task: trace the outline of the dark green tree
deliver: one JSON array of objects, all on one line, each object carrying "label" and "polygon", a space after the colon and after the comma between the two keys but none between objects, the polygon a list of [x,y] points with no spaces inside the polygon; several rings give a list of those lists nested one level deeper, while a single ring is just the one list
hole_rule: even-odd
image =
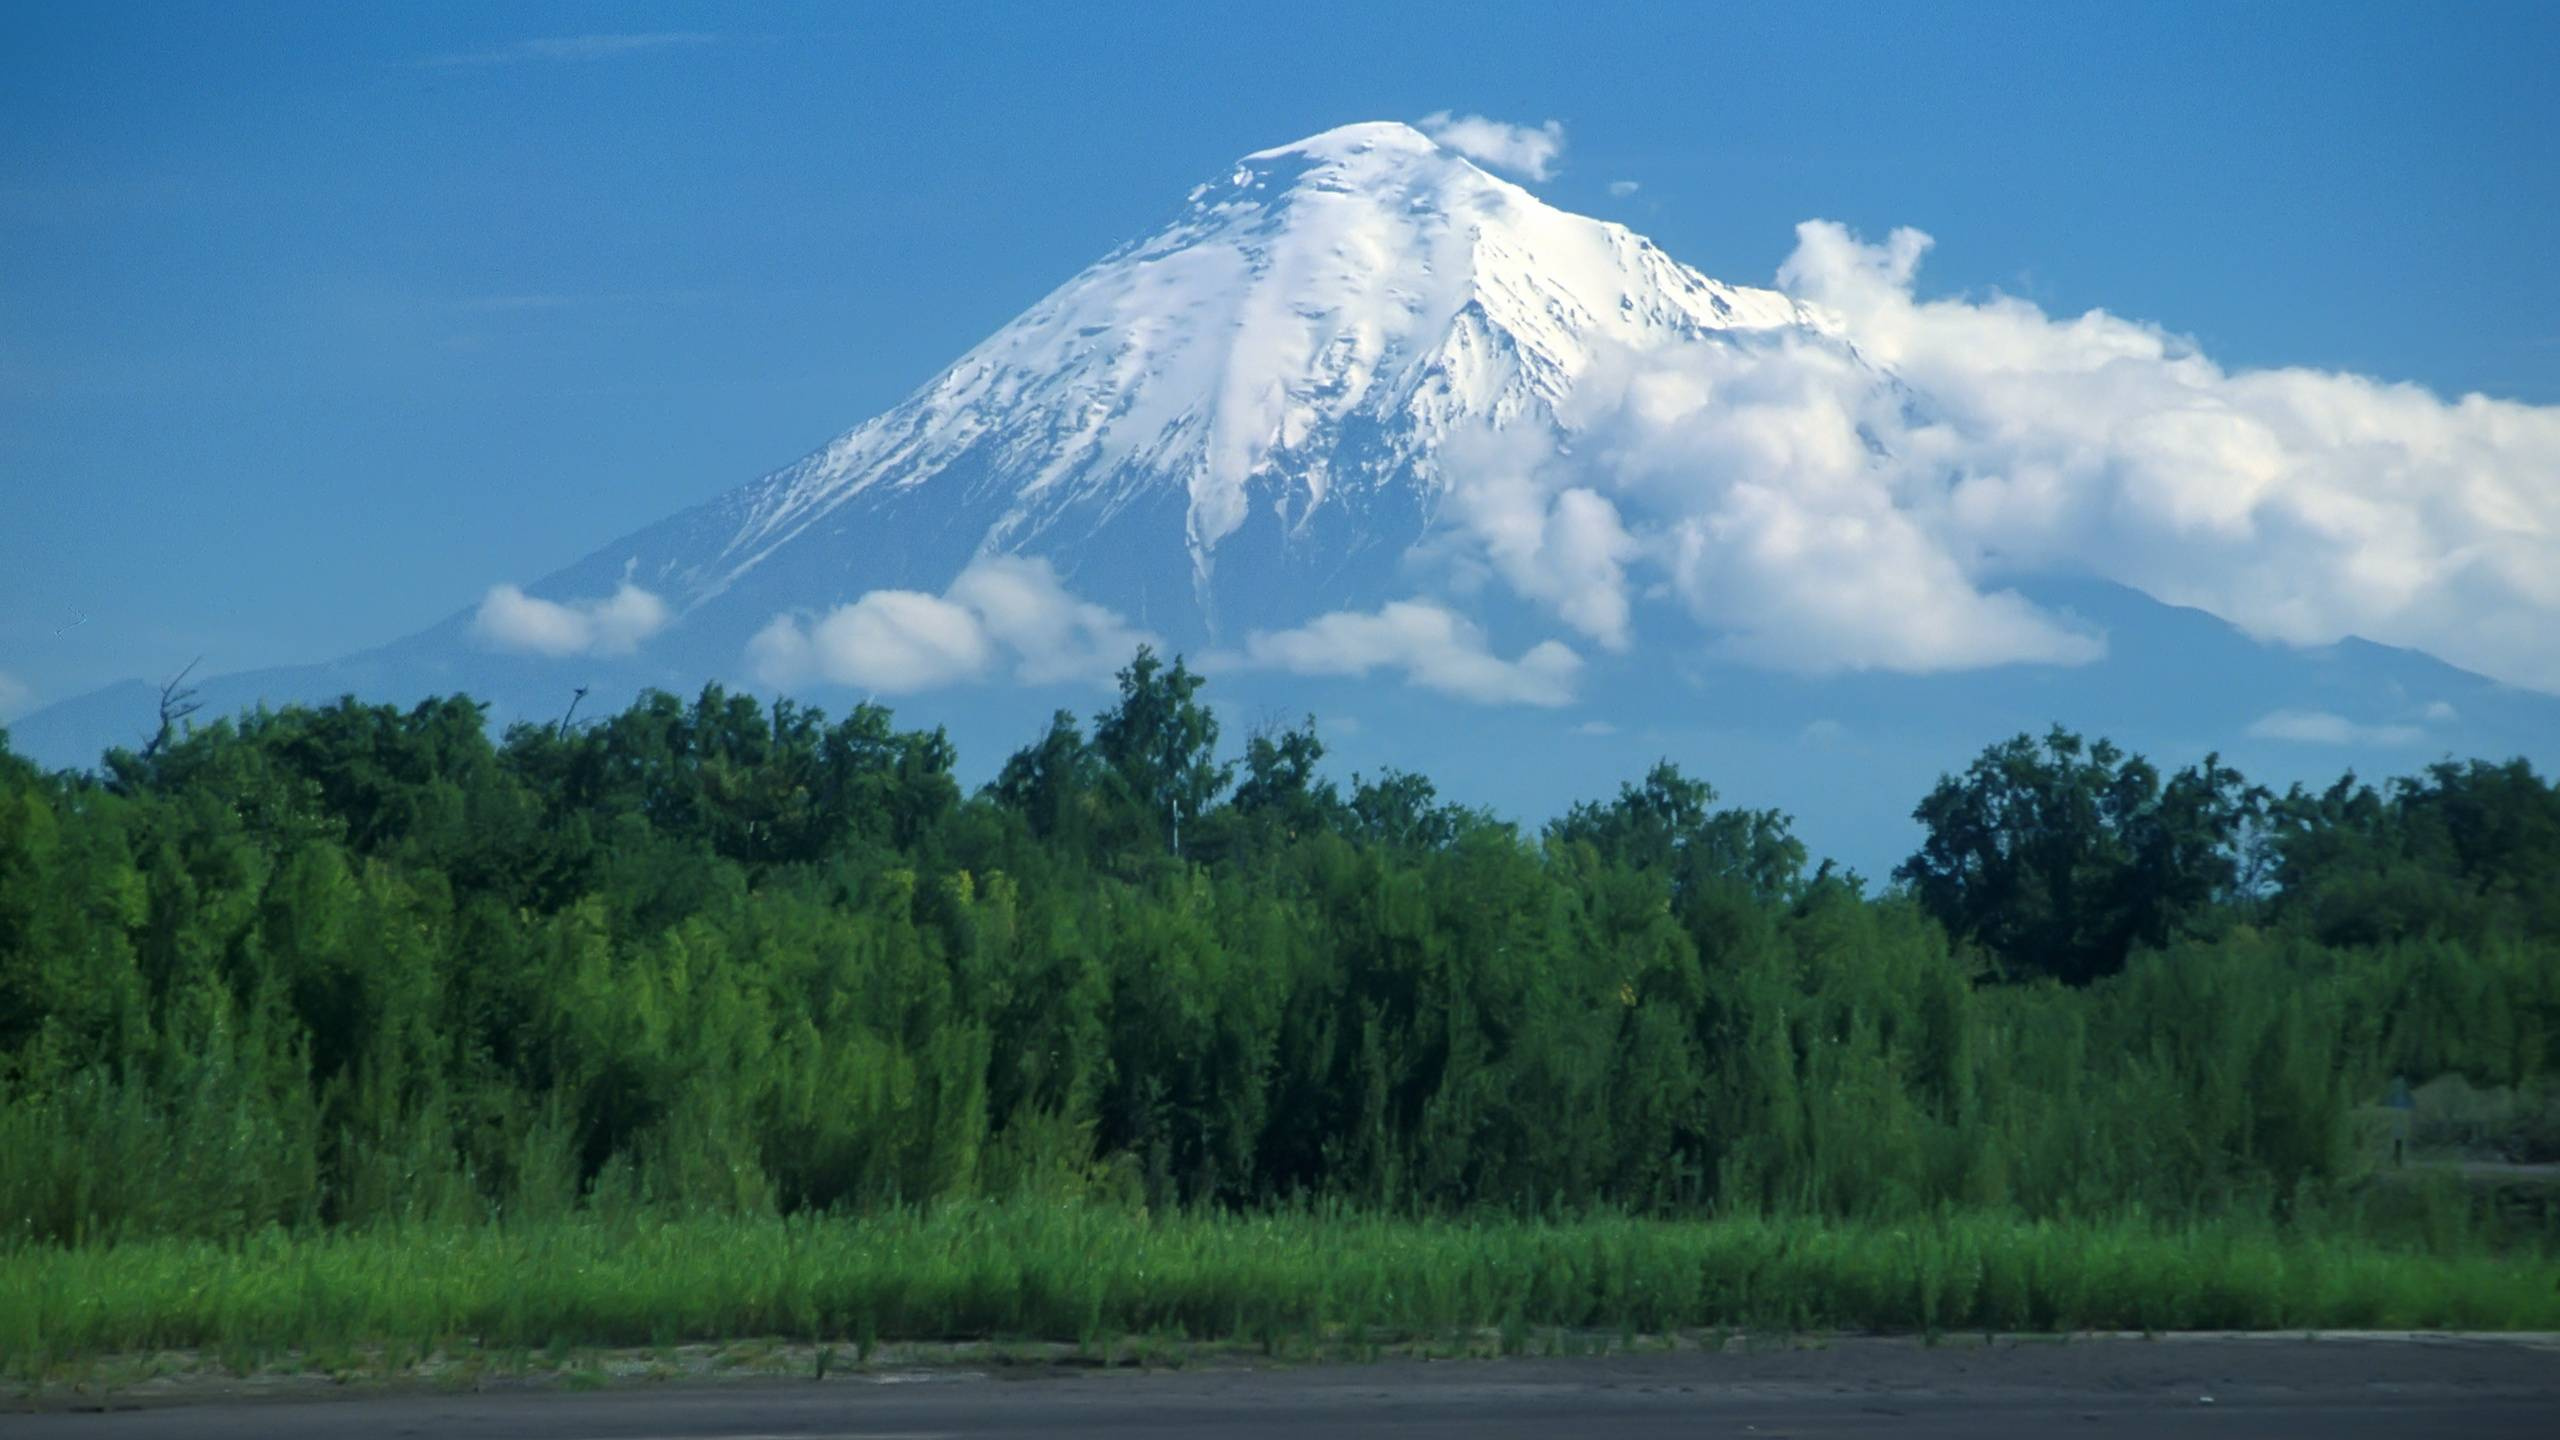
[{"label": "dark green tree", "polygon": [[1373,779],[1355,775],[1348,807],[1350,833],[1366,843],[1402,850],[1435,850],[1450,846],[1468,825],[1470,818],[1464,808],[1439,802],[1435,785],[1422,774],[1389,767]]},{"label": "dark green tree", "polygon": [[1654,765],[1641,783],[1623,785],[1619,795],[1609,803],[1582,802],[1548,827],[1549,840],[1559,844],[1588,844],[1606,861],[1665,876],[1680,897],[1720,883],[1737,885],[1759,900],[1784,900],[1801,888],[1807,855],[1804,845],[1792,835],[1790,818],[1780,811],[1717,808],[1717,793],[1709,783],[1687,777],[1668,759]]},{"label": "dark green tree", "polygon": [[1287,841],[1339,829],[1344,819],[1344,804],[1335,785],[1318,774],[1318,766],[1325,751],[1311,716],[1295,728],[1254,734],[1247,741],[1241,774],[1230,803],[1236,816],[1265,840]]},{"label": "dark green tree", "polygon": [[2273,806],[2271,823],[2280,889],[2273,908],[2280,920],[2306,928],[2326,944],[2372,944],[2427,935],[2478,942],[2497,936],[2560,938],[2560,787],[2537,776],[2528,762],[2443,762],[2377,789],[2348,775],[2321,793],[2297,786]]},{"label": "dark green tree", "polygon": [[1002,805],[1020,815],[1038,838],[1082,846],[1090,831],[1090,811],[1100,784],[1100,767],[1072,712],[1058,710],[1040,740],[1009,757],[988,792]]},{"label": "dark green tree", "polygon": [[1090,748],[1101,765],[1103,784],[1121,809],[1153,831],[1167,850],[1179,857],[1185,826],[1194,827],[1228,786],[1233,768],[1214,759],[1219,730],[1215,715],[1195,698],[1205,681],[1178,657],[1168,669],[1149,647],[1141,646],[1130,665],[1119,672],[1119,704],[1098,716]]},{"label": "dark green tree", "polygon": [[2135,945],[2161,946],[2207,929],[2239,880],[2236,846],[2264,797],[2214,755],[2164,781],[2156,767],[2102,739],[2092,743],[2058,725],[2040,742],[2023,735],[1987,748],[1961,777],[1944,777],[1913,813],[1926,832],[1921,848],[1894,872],[1954,937],[1981,947],[2009,977],[2051,976],[2078,985],[2121,970]]}]

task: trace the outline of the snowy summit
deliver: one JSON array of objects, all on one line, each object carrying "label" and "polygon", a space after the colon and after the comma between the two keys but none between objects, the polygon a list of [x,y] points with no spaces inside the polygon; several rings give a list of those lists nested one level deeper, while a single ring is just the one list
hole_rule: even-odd
[{"label": "snowy summit", "polygon": [[[937,491],[937,512],[961,504],[971,540],[991,553],[1074,548],[1056,563],[1074,574],[1100,533],[1131,517],[1172,526],[1206,605],[1221,556],[1257,512],[1270,517],[1271,545],[1306,541],[1331,510],[1353,512],[1364,543],[1380,517],[1395,516],[1392,544],[1410,544],[1444,475],[1442,448],[1463,429],[1533,422],[1564,428],[1574,385],[1604,349],[1643,351],[1732,332],[1827,328],[1802,305],[1777,292],[1724,285],[1675,262],[1626,227],[1561,211],[1399,122],[1353,124],[1246,157],[1192,191],[1175,219],[1077,275],[891,410],[724,503],[734,528],[715,552],[643,556],[639,575],[693,607],[806,544],[839,545],[856,533],[830,524],[859,501],[872,511],[911,491]],[[1175,543],[1170,532],[1106,545],[1115,558]]]}]

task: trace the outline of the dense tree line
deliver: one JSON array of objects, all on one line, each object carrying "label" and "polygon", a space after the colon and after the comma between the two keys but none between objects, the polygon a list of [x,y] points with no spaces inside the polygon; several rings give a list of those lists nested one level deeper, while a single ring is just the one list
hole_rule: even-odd
[{"label": "dense tree line", "polygon": [[1063,712],[979,794],[962,793],[950,744],[866,705],[845,718],[707,689],[691,703],[660,693],[589,725],[518,726],[494,743],[474,702],[296,708],[190,728],[89,772],[43,773],[0,748],[0,1232],[21,1240],[555,1214],[577,1205],[848,1210],[976,1195],[1097,1195],[1140,1204],[1270,1205],[1326,1197],[1403,1210],[1907,1213],[1960,1204],[2049,1213],[2291,1206],[2354,1177],[2365,1158],[2350,1113],[2396,1072],[2516,1084],[2560,1067],[2560,793],[2523,764],[2445,764],[2392,784],[2270,795],[2214,760],[2174,773],[2063,732],[2000,743],[1920,803],[1927,842],[1880,892],[1811,858],[1783,813],[1734,809],[1671,764],[1534,832],[1441,799],[1422,775],[1328,777],[1313,726],[1253,735],[1230,760],[1193,672],[1141,652],[1091,726]]}]

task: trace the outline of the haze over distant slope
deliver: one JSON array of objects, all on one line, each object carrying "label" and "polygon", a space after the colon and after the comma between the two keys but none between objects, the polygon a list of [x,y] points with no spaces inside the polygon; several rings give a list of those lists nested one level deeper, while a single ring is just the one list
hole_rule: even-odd
[{"label": "haze over distant slope", "polygon": [[[1621,226],[1559,211],[1403,124],[1356,124],[1248,156],[1190,191],[1170,221],[1080,273],[896,405],[791,466],[613,544],[529,587],[501,586],[435,628],[337,664],[208,681],[212,710],[353,692],[385,700],[465,688],[506,718],[555,714],[573,684],[616,704],[637,687],[740,683],[832,701],[895,699],[910,719],[952,722],[982,773],[1059,702],[1084,708],[1142,640],[1191,654],[1238,717],[1312,710],[1353,763],[1423,768],[1480,800],[1534,816],[1669,754],[1745,799],[1807,810],[1814,842],[1870,864],[1890,853],[1919,785],[1997,734],[2059,718],[2180,758],[2219,746],[2269,778],[2412,766],[2443,752],[2552,755],[2560,743],[2560,563],[2560,499],[2541,460],[2560,455],[2560,420],[2545,410],[2304,371],[2226,375],[2171,334],[2099,314],[2058,322],[2012,300],[1919,302],[1910,285],[1926,237],[1901,231],[1880,247],[1811,223],[1776,292],[1712,281]],[[29,717],[15,741],[54,763],[84,762],[148,723],[148,692],[126,686]]]}]

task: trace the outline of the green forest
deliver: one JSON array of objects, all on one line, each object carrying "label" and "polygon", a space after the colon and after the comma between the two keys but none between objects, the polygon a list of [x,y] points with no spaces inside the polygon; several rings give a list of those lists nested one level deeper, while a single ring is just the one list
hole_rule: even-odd
[{"label": "green forest", "polygon": [[[976,794],[955,781],[953,746],[870,705],[842,717],[708,688],[693,700],[653,692],[619,714],[492,733],[473,700],[293,708],[174,728],[87,771],[47,773],[0,749],[0,1273],[63,1288],[14,1322],[22,1345],[61,1334],[85,1264],[125,1251],[241,1258],[370,1235],[519,1236],[646,1215],[665,1225],[851,1227],[1026,1226],[1035,1210],[1151,1227],[1284,1225],[1321,1247],[1324,1216],[1390,1250],[1375,1227],[1634,1226],[1632,1233],[1869,1234],[1990,1224],[2138,1236],[2181,1225],[2419,1244],[2383,1222],[2375,1106],[2398,1079],[2508,1097],[2507,1159],[2560,1159],[2548,1098],[2560,1069],[2560,790],[2521,762],[2438,763],[2406,778],[2271,793],[2214,759],[2174,772],[2067,731],[1998,741],[1914,803],[1923,842],[1889,877],[1842,873],[1779,813],[1723,807],[1709,780],[1671,763],[1537,828],[1443,801],[1425,775],[1329,776],[1313,723],[1226,743],[1198,673],[1141,651],[1097,715],[1061,714]],[[2550,1261],[2556,1228],[2547,1208],[2486,1237],[2461,1242]]]}]

